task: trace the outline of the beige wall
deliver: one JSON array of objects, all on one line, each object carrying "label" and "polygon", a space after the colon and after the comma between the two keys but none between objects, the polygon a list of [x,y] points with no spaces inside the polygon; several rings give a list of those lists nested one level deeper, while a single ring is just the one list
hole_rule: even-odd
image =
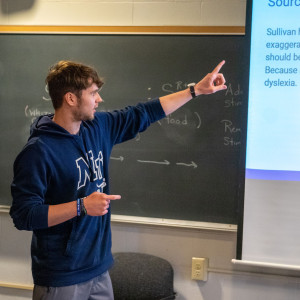
[{"label": "beige wall", "polygon": [[77,0],[63,1],[55,0],[13,0],[15,1],[1,0],[0,25],[90,25],[98,26],[102,25],[111,26],[164,26],[168,25],[181,26],[244,26],[245,20],[245,12],[246,0],[241,0],[152,0],[148,1],[142,0],[131,0],[133,1],[119,0],[104,1],[98,0],[81,1]]},{"label": "beige wall", "polygon": [[[143,252],[163,257],[170,261],[174,268],[175,274],[175,288],[178,293],[178,299],[191,300],[250,300],[254,299],[291,300],[299,299],[300,283],[297,272],[276,272],[280,275],[267,274],[271,271],[255,268],[237,268],[231,264],[231,259],[235,258],[236,238],[236,231],[221,230],[221,231],[203,229],[172,227],[156,225],[113,222],[113,252],[124,251]],[[244,26],[246,0],[240,0],[177,0],[145,1],[141,0],[131,1],[120,0],[104,1],[91,0],[87,1],[71,0],[67,1],[49,0],[0,0],[0,25],[75,25],[98,26],[194,26]],[[0,213],[0,283],[6,282],[25,287],[32,285],[29,250],[30,246],[30,233],[16,231],[7,212]],[[190,279],[191,269],[191,260],[193,256],[209,258],[209,274],[207,282],[199,282]],[[0,300],[15,299],[30,299],[32,291],[23,289],[0,287]]]}]

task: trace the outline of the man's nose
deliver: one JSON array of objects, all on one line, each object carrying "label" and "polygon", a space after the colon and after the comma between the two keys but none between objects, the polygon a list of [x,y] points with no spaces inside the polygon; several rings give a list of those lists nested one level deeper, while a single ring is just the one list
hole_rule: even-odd
[{"label": "man's nose", "polygon": [[99,93],[98,94],[97,92],[98,96],[96,100],[97,103],[99,103],[103,102],[103,100]]}]

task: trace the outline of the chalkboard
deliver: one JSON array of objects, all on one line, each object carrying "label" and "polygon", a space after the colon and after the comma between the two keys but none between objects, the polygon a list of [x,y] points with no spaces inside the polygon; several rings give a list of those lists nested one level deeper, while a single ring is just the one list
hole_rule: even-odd
[{"label": "chalkboard", "polygon": [[11,204],[10,187],[13,161],[27,140],[31,122],[36,116],[53,111],[44,81],[49,68],[55,62],[62,59],[76,60],[94,66],[106,82],[101,95],[105,102],[101,105],[100,110],[110,110],[120,108],[183,89],[187,83],[198,81],[209,72],[224,58],[226,63],[222,70],[227,80],[228,90],[212,95],[199,97],[168,117],[154,124],[146,131],[133,140],[115,147],[110,161],[111,193],[122,194],[122,200],[113,204],[113,213],[116,214],[232,224],[237,224],[237,199],[241,193],[239,182],[243,169],[242,159],[244,148],[244,140],[247,103],[243,70],[244,66],[244,36],[117,35],[19,34],[1,34],[0,39],[0,99],[1,145],[0,152],[1,162],[0,203],[7,206]]}]

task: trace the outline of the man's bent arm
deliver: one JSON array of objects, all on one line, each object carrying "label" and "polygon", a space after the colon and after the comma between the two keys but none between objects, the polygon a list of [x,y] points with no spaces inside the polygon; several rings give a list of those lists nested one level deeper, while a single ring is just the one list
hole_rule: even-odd
[{"label": "man's bent arm", "polygon": [[[119,195],[108,195],[104,193],[95,192],[84,198],[84,204],[88,215],[93,216],[101,216],[107,214],[109,206],[111,200],[117,200],[122,197]],[[64,222],[77,216],[77,200],[71,202],[49,206],[48,215],[48,227],[50,227]]]}]

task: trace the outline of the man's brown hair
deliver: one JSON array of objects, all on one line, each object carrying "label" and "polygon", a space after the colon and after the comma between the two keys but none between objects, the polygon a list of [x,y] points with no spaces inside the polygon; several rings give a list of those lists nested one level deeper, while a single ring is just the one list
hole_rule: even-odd
[{"label": "man's brown hair", "polygon": [[54,109],[57,109],[61,107],[63,102],[63,96],[69,92],[73,93],[80,98],[82,90],[86,89],[94,83],[100,88],[103,84],[102,80],[99,77],[96,70],[89,66],[79,63],[71,61],[60,61],[51,67],[47,76],[46,81],[50,97],[51,97]]}]

